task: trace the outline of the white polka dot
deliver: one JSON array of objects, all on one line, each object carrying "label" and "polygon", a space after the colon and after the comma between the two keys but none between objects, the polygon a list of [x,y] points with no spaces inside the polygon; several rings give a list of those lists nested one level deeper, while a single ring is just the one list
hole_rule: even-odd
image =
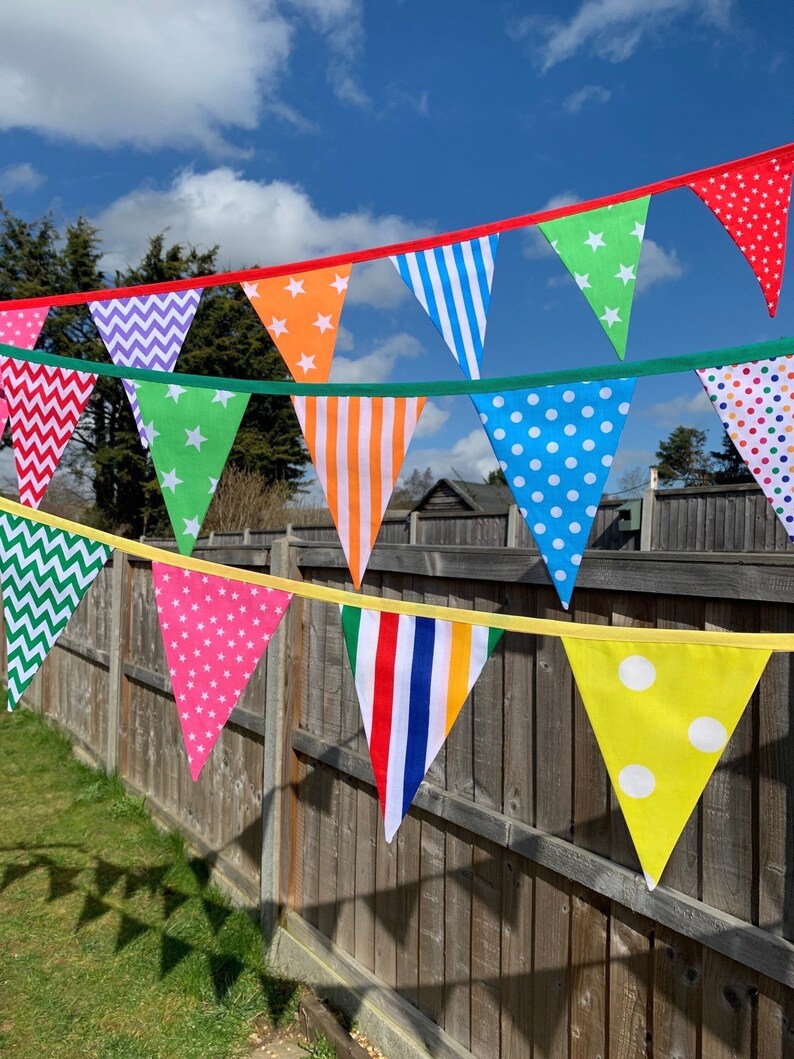
[{"label": "white polka dot", "polygon": [[589,472],[584,475],[584,479],[583,479],[586,484],[593,484],[597,481],[595,473]]},{"label": "white polka dot", "polygon": [[532,438],[536,438],[540,436],[541,430],[536,426],[532,426],[528,431],[528,436]]},{"label": "white polka dot", "polygon": [[488,416],[484,413],[480,413],[480,419],[483,424],[484,424],[488,422]]},{"label": "white polka dot", "polygon": [[622,402],[618,407],[618,411],[623,415],[627,415],[630,409],[630,405],[629,402]]},{"label": "white polka dot", "polygon": [[555,505],[550,509],[550,513],[552,517],[557,518],[561,517],[563,512],[561,507]]},{"label": "white polka dot", "polygon": [[637,764],[631,764],[623,768],[619,774],[618,783],[621,790],[630,797],[640,799],[646,798],[654,791],[656,782],[653,774],[647,767]]},{"label": "white polka dot", "polygon": [[554,575],[556,580],[561,582],[567,580],[567,573],[562,570],[557,570]]},{"label": "white polka dot", "polygon": [[594,410],[592,406],[587,405],[582,408],[581,413],[583,417],[588,418],[592,417],[594,414]]},{"label": "white polka dot", "polygon": [[546,447],[546,450],[550,453],[556,453],[559,449],[559,444],[556,442],[549,442]]},{"label": "white polka dot", "polygon": [[505,461],[501,460],[500,459],[499,464],[499,465],[502,471],[505,471],[507,468],[507,464]]},{"label": "white polka dot", "polygon": [[519,510],[522,517],[526,518],[528,513],[526,508],[522,507]]},{"label": "white polka dot", "polygon": [[558,414],[557,409],[551,408],[546,411],[545,416],[547,420],[552,421],[557,419]]},{"label": "white polka dot", "polygon": [[539,401],[539,396],[535,393],[530,393],[527,397],[527,403],[532,406],[536,405]]},{"label": "white polka dot", "polygon": [[513,423],[518,423],[522,421],[523,417],[522,413],[518,411],[511,412],[510,418]]},{"label": "white polka dot", "polygon": [[606,400],[612,396],[612,389],[604,385],[599,391],[599,397]]},{"label": "white polka dot", "polygon": [[604,467],[609,467],[612,465],[613,459],[612,455],[606,454],[602,457],[601,462]]},{"label": "white polka dot", "polygon": [[536,523],[533,527],[533,533],[535,534],[542,535],[546,530],[546,526],[542,523]]},{"label": "white polka dot", "polygon": [[575,552],[571,557],[571,564],[578,567],[581,564],[582,558],[581,554]]},{"label": "white polka dot", "polygon": [[634,691],[644,691],[651,687],[656,679],[656,669],[652,662],[643,655],[630,655],[623,659],[618,667],[618,675],[620,680],[627,689]]},{"label": "white polka dot", "polygon": [[591,439],[586,439],[582,444],[582,448],[587,451],[592,451],[595,447],[595,442]]},{"label": "white polka dot", "polygon": [[723,749],[728,739],[727,730],[719,720],[708,716],[702,716],[694,720],[690,725],[688,731],[688,737],[691,744],[698,750],[704,753],[714,753]]},{"label": "white polka dot", "polygon": [[505,436],[505,430],[501,428],[494,429],[494,438],[497,440],[502,440]]},{"label": "white polka dot", "polygon": [[548,565],[549,560],[547,555],[543,553],[541,553],[541,557],[544,563]]},{"label": "white polka dot", "polygon": [[520,455],[524,452],[523,445],[517,443],[512,446],[511,449],[512,454],[516,455]]},{"label": "white polka dot", "polygon": [[559,485],[560,481],[559,475],[555,474],[550,474],[547,480],[549,485],[555,486]]},{"label": "white polka dot", "polygon": [[596,516],[597,512],[597,506],[593,505],[588,505],[586,509],[586,514],[591,518]]},{"label": "white polka dot", "polygon": [[572,490],[568,491],[566,495],[568,500],[575,501],[579,499],[579,494],[577,490]]},{"label": "white polka dot", "polygon": [[539,503],[543,501],[545,495],[540,491],[537,490],[532,493],[532,498],[533,502]]},{"label": "white polka dot", "polygon": [[581,525],[577,522],[574,521],[569,524],[569,531],[573,533],[579,533],[581,530]]},{"label": "white polka dot", "polygon": [[565,466],[570,469],[575,468],[578,464],[578,460],[573,457],[567,457],[565,461]]},{"label": "white polka dot", "polygon": [[536,458],[531,460],[529,465],[532,470],[539,470],[542,466],[542,462]]},{"label": "white polka dot", "polygon": [[563,539],[559,538],[555,538],[552,543],[554,548],[557,550],[563,549],[565,543]]},{"label": "white polka dot", "polygon": [[494,407],[499,408],[503,407],[505,403],[504,397],[500,395],[494,397],[492,403]]},{"label": "white polka dot", "polygon": [[564,433],[568,436],[572,436],[576,434],[577,429],[575,425],[571,424],[567,424],[564,428]]},{"label": "white polka dot", "polygon": [[600,428],[601,432],[607,434],[612,432],[613,428],[613,424],[609,421],[605,421],[601,423]]},{"label": "white polka dot", "polygon": [[525,478],[522,476],[516,476],[513,480],[513,484],[518,488],[524,487],[525,483]]},{"label": "white polka dot", "polygon": [[566,390],[562,396],[565,402],[569,403],[575,400],[575,395],[574,391]]}]

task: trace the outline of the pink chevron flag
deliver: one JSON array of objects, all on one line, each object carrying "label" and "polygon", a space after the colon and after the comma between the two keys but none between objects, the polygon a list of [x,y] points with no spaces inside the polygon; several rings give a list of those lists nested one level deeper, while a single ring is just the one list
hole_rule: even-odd
[{"label": "pink chevron flag", "polygon": [[52,367],[0,355],[0,372],[8,406],[21,503],[37,509],[92,392],[98,376],[91,373]]},{"label": "pink chevron flag", "polygon": [[0,343],[22,349],[32,350],[35,346],[49,311],[48,306],[37,309],[6,310],[0,311]]},{"label": "pink chevron flag", "polygon": [[[197,288],[191,290],[90,302],[89,306],[93,319],[114,363],[123,366],[155,370],[172,371],[192,323],[203,291]],[[147,449],[148,441],[133,384],[128,380],[122,380],[142,444]]]},{"label": "pink chevron flag", "polygon": [[184,570],[154,562],[152,568],[156,601],[167,661],[192,778],[196,781],[224,726],[243,692],[292,600],[290,593],[235,581],[227,578]]}]

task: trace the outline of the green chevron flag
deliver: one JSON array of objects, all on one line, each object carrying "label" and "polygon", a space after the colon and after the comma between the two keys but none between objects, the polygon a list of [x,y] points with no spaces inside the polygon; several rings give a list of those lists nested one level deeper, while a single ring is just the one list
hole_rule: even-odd
[{"label": "green chevron flag", "polygon": [[187,555],[191,553],[251,395],[196,387],[186,388],[176,384],[136,383],[136,392],[143,423],[153,461],[180,552]]},{"label": "green chevron flag", "polygon": [[650,196],[637,199],[543,223],[538,226],[574,279],[601,323],[620,359],[625,357],[628,327]]},{"label": "green chevron flag", "polygon": [[0,554],[2,558],[0,572],[7,642],[8,686],[8,709],[13,710],[90,586],[110,556],[112,549],[82,536],[53,528],[3,512],[0,516]]}]

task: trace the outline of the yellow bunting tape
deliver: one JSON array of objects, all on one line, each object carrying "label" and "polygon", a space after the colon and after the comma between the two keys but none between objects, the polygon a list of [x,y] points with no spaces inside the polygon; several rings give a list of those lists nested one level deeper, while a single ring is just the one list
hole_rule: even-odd
[{"label": "yellow bunting tape", "polygon": [[729,632],[621,627],[582,624],[576,622],[473,611],[375,597],[254,572],[179,554],[87,527],[45,512],[36,511],[0,496],[0,510],[21,518],[85,537],[137,558],[178,568],[285,591],[297,596],[327,603],[383,612],[449,621],[519,633],[601,641],[621,641],[710,645],[786,652],[794,651],[794,633],[733,633]]}]

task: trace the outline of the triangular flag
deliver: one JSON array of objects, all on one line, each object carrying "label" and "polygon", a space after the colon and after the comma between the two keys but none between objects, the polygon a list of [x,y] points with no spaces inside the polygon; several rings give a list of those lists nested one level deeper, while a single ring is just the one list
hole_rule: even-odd
[{"label": "triangular flag", "polygon": [[342,544],[355,587],[359,587],[406,453],[425,403],[426,398],[292,397],[293,402],[305,440]]},{"label": "triangular flag", "polygon": [[498,239],[497,234],[477,239],[391,257],[402,278],[415,295],[437,328],[466,376],[471,379],[479,379]]},{"label": "triangular flag", "polygon": [[[92,317],[114,363],[123,366],[172,372],[196,313],[202,294],[201,287],[190,290],[143,296],[88,302]],[[129,380],[122,380],[143,446],[147,446],[134,386]]]},{"label": "triangular flag", "polygon": [[294,378],[299,381],[324,383],[329,376],[342,311],[348,287],[351,264],[333,267],[241,284],[244,290]]},{"label": "triangular flag", "polygon": [[542,223],[538,226],[566,267],[593,310],[621,360],[625,357],[629,322],[650,196],[640,198]]},{"label": "triangular flag", "polygon": [[705,645],[581,640],[563,637],[565,650],[650,889],[655,887],[680,835],[737,724],[769,658],[770,651]]},{"label": "triangular flag", "polygon": [[8,690],[8,709],[13,710],[93,581],[109,558],[112,549],[86,537],[37,523],[0,511],[0,579],[4,609],[7,644]]},{"label": "triangular flag", "polygon": [[0,356],[0,369],[10,416],[15,464],[18,478],[20,502],[37,509],[57,467],[63,452],[92,393],[97,377],[94,373],[61,368]]},{"label": "triangular flag", "polygon": [[775,511],[789,538],[794,542],[794,390],[794,354],[764,361],[710,368],[698,369],[697,374],[735,447]]},{"label": "triangular flag", "polygon": [[153,461],[180,552],[190,555],[199,534],[200,527],[215,491],[251,395],[198,387],[185,388],[176,383],[164,384],[146,382],[136,384],[138,402]]},{"label": "triangular flag", "polygon": [[502,634],[502,630],[426,618],[378,612],[343,606],[341,612],[346,645],[357,692],[384,820],[386,841],[390,843],[412,802],[420,783],[442,746],[466,700]]},{"label": "triangular flag", "polygon": [[290,593],[240,582],[219,576],[178,569],[155,561],[152,566],[156,602],[166,657],[193,780],[197,780],[204,764],[286,611],[291,599]]},{"label": "triangular flag", "polygon": [[49,311],[49,306],[38,309],[0,310],[0,344],[4,344],[21,349],[32,350],[35,346]]},{"label": "triangular flag", "polygon": [[582,556],[620,438],[635,387],[635,379],[616,379],[471,395],[513,495],[537,543],[564,608],[568,608]]},{"label": "triangular flag", "polygon": [[785,260],[787,219],[791,196],[794,157],[783,161],[773,159],[692,181],[689,186],[716,216],[743,254],[760,284],[771,316],[776,313]]}]

